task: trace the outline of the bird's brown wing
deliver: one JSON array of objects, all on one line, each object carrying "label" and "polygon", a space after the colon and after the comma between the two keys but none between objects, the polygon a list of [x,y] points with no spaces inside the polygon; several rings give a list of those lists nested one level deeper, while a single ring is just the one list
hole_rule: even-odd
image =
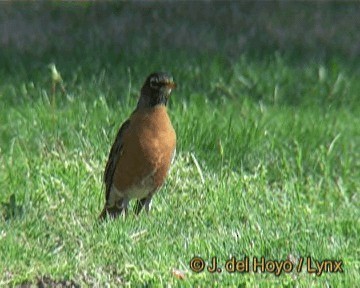
[{"label": "bird's brown wing", "polygon": [[106,200],[108,200],[113,180],[113,176],[116,168],[117,163],[122,152],[123,142],[123,137],[124,133],[128,128],[130,124],[130,120],[126,120],[121,126],[118,132],[115,140],[112,146],[109,154],[108,159],[104,173],[104,179],[106,190]]}]

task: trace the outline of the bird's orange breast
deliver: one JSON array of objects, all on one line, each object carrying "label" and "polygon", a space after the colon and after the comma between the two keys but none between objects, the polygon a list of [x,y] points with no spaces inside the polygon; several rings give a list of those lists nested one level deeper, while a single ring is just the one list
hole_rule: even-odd
[{"label": "bird's orange breast", "polygon": [[[141,182],[151,187],[143,187],[146,189],[152,190],[160,187],[164,181],[170,166],[171,158],[176,146],[176,135],[170,120],[165,106],[157,106],[150,108],[142,108],[135,111],[130,118],[130,125],[123,137],[123,149],[115,170],[113,181],[114,186],[120,191],[124,193],[131,193],[131,188],[138,186]],[[137,196],[133,195],[126,195],[131,198]]]}]

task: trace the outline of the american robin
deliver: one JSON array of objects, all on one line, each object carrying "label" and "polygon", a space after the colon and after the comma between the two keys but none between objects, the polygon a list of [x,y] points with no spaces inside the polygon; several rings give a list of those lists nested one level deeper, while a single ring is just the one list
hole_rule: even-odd
[{"label": "american robin", "polygon": [[139,100],[136,108],[131,115],[129,119],[122,124],[118,132],[114,143],[111,148],[104,174],[105,190],[106,201],[104,209],[100,215],[100,219],[105,219],[107,215],[115,217],[122,213],[126,214],[128,204],[131,199],[137,199],[135,210],[135,214],[139,214],[144,206],[146,211],[149,212],[152,197],[157,192],[164,182],[176,151],[176,134],[169,117],[167,113],[167,103],[172,90],[176,85],[171,75],[167,73],[159,72],[148,76],[142,87]]}]

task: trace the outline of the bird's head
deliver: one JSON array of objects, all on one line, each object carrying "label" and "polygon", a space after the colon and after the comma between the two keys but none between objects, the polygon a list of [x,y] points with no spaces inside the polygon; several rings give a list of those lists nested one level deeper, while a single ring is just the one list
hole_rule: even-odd
[{"label": "bird's head", "polygon": [[149,75],[146,80],[142,87],[141,92],[140,98],[138,103],[138,107],[153,107],[157,105],[166,105],[171,92],[176,86],[172,76],[168,73],[162,72],[157,72]]}]

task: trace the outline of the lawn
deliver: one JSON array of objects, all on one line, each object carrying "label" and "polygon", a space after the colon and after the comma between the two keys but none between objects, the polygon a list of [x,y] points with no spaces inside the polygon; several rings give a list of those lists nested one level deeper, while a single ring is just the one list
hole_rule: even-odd
[{"label": "lawn", "polygon": [[[359,63],[336,55],[317,60],[281,52],[268,52],[262,56],[246,53],[228,56],[218,51],[196,53],[183,49],[149,50],[143,53],[127,51],[121,53],[79,49],[72,51],[37,54],[3,51],[0,65],[0,286],[60,285],[65,286],[200,287],[355,287],[360,281],[360,104]],[[110,147],[120,125],[134,109],[142,83],[149,72],[166,70],[172,73],[178,86],[170,98],[169,113],[178,138],[176,159],[165,185],[154,198],[151,212],[100,224],[97,219],[104,203],[102,176]],[[66,91],[51,92],[50,62],[54,62],[64,81]],[[235,265],[224,265],[232,256],[239,260],[249,259],[249,271],[231,273],[225,270]],[[266,271],[253,271],[254,256],[257,260],[278,261],[284,270],[275,269],[270,261]],[[205,270],[198,273],[191,270],[190,260],[199,256],[205,260]],[[327,270],[316,276],[316,262],[327,264]],[[222,272],[209,273],[215,256]]]}]

